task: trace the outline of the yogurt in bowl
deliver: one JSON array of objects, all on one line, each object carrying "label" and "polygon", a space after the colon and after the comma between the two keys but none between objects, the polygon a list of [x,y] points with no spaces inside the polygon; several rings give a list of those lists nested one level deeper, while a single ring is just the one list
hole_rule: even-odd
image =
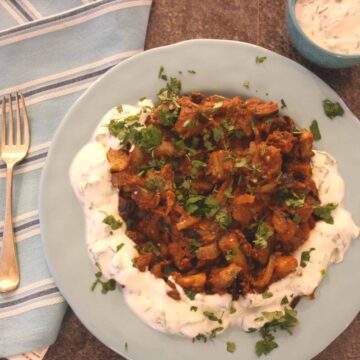
[{"label": "yogurt in bowl", "polygon": [[348,67],[360,63],[360,2],[356,0],[288,0],[287,19],[288,32],[291,40],[298,51],[307,59],[321,66],[329,68],[339,68]]}]

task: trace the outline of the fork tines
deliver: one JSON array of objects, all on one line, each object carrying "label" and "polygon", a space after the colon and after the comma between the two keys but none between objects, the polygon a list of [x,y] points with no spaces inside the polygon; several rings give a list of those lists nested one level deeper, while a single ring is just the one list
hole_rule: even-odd
[{"label": "fork tines", "polygon": [[[14,134],[13,97],[11,94],[7,97],[8,101],[7,102],[5,96],[2,97],[2,118],[1,141],[1,146],[12,145],[24,145],[26,148],[29,144],[29,125],[27,112],[25,102],[23,95],[16,92],[15,96],[16,106],[16,138],[14,143]],[[8,123],[8,140],[6,137],[6,112],[10,113],[9,114]],[[20,112],[20,107],[22,108],[23,130],[21,124],[22,124]],[[21,99],[21,106],[19,103],[19,95]]]}]

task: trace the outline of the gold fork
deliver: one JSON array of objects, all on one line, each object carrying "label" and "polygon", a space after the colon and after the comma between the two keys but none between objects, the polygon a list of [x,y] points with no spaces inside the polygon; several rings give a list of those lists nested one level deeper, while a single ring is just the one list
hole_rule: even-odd
[{"label": "gold fork", "polygon": [[6,204],[5,221],[4,225],[2,247],[0,251],[0,292],[8,292],[14,290],[18,287],[20,279],[19,268],[17,259],[14,235],[13,231],[12,210],[12,182],[14,166],[19,162],[24,159],[28,151],[30,139],[29,132],[29,126],[27,112],[23,95],[20,95],[22,103],[23,122],[21,121],[19,99],[19,94],[16,92],[16,130],[15,143],[14,139],[13,102],[11,94],[8,97],[8,110],[9,116],[7,130],[6,132],[6,98],[2,97],[2,123],[0,147],[1,155],[1,159],[5,162],[7,171],[7,185]]}]

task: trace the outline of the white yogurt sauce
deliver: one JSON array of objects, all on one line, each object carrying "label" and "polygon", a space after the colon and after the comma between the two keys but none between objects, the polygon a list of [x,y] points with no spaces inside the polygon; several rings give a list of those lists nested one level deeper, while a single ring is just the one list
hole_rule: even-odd
[{"label": "white yogurt sauce", "polygon": [[336,53],[343,54],[360,54],[360,0],[297,0],[295,7],[295,16],[301,28],[308,37],[321,47]]},{"label": "white yogurt sauce", "polygon": [[[121,114],[115,109],[110,110],[101,121],[90,142],[81,149],[71,165],[70,176],[74,190],[83,207],[86,220],[86,239],[91,259],[98,264],[105,278],[113,278],[124,287],[122,291],[129,306],[142,320],[155,329],[165,332],[193,337],[200,333],[209,335],[219,324],[203,316],[203,311],[211,311],[223,320],[221,326],[225,329],[232,325],[237,325],[246,330],[250,328],[260,328],[264,321],[254,321],[265,311],[283,311],[285,306],[280,304],[285,295],[291,301],[294,297],[312,294],[322,279],[322,273],[332,263],[341,261],[353,238],[358,237],[359,229],[355,224],[350,213],[341,206],[344,195],[344,183],[338,172],[336,162],[329,154],[317,151],[312,161],[314,179],[318,188],[321,202],[325,204],[331,202],[340,204],[332,214],[336,223],[332,225],[319,221],[311,232],[310,237],[294,254],[300,264],[301,252],[314,248],[310,260],[305,268],[299,267],[296,272],[269,286],[272,297],[263,300],[262,294],[248,294],[237,301],[232,301],[231,295],[211,295],[197,294],[194,300],[190,300],[185,294],[181,287],[177,286],[182,299],[178,302],[167,295],[169,288],[162,279],[158,279],[150,272],[141,272],[132,265],[132,259],[138,255],[134,242],[125,234],[125,224],[119,229],[111,232],[109,226],[102,222],[107,215],[113,215],[118,219],[118,190],[112,186],[109,165],[105,156],[110,147],[119,148],[118,140],[109,135],[106,125],[112,119],[118,119],[139,113],[140,106],[151,105],[147,100],[137,107],[125,105]],[[116,247],[122,243],[123,247],[116,253]],[[192,305],[198,308],[196,312],[190,310]],[[237,312],[229,313],[232,306]]]}]

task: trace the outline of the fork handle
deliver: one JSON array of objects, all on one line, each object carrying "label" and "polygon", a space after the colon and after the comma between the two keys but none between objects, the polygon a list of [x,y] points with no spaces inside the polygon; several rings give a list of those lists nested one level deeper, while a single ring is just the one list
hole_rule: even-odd
[{"label": "fork handle", "polygon": [[0,292],[8,292],[14,290],[18,287],[20,279],[18,263],[16,254],[14,234],[13,231],[12,208],[12,195],[13,173],[13,164],[8,164],[7,169],[7,181],[6,204],[6,208],[3,238],[2,247],[0,253]]}]

